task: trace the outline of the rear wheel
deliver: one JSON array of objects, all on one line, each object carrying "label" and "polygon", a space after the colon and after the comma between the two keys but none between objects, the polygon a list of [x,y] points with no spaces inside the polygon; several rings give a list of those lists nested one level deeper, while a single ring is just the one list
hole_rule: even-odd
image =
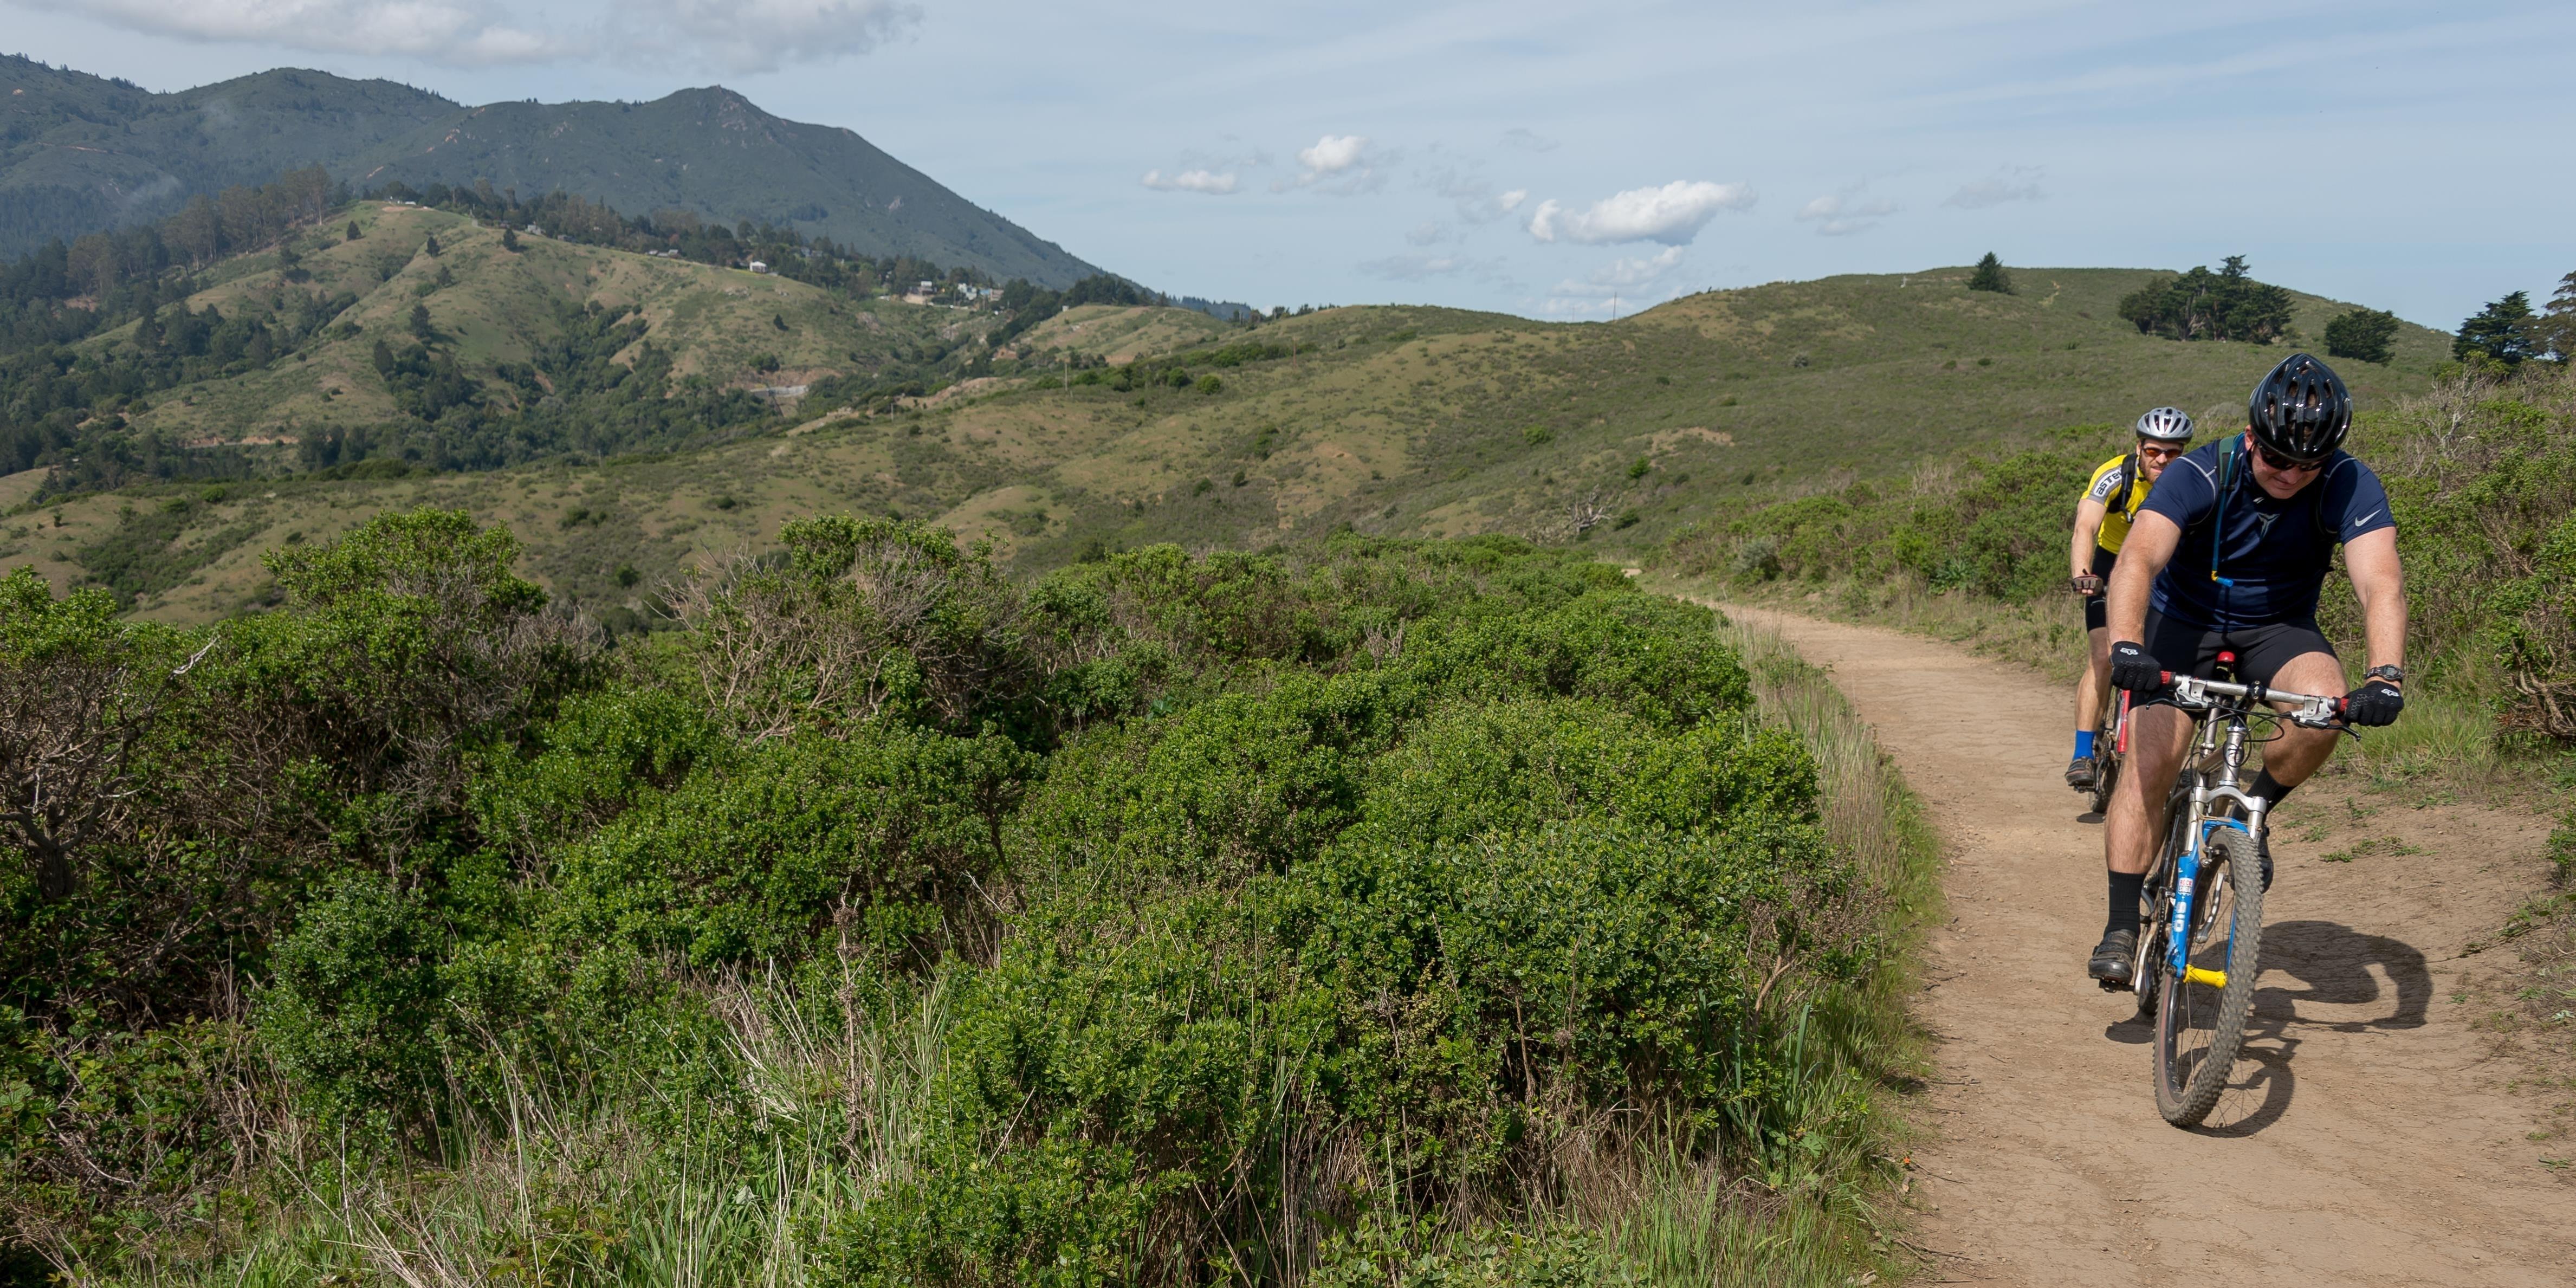
[{"label": "rear wheel", "polygon": [[2096,734],[2096,766],[2094,782],[2090,794],[2090,806],[2093,813],[2106,816],[2123,763],[2123,758],[2117,750],[2113,730],[2105,729]]},{"label": "rear wheel", "polygon": [[2157,1105],[2164,1119],[2178,1126],[2196,1126],[2205,1119],[2224,1090],[2239,1050],[2259,967],[2262,894],[2258,859],[2252,837],[2233,827],[2213,827],[2198,869],[2186,972],[2166,970],[2161,980],[2154,1054]]}]

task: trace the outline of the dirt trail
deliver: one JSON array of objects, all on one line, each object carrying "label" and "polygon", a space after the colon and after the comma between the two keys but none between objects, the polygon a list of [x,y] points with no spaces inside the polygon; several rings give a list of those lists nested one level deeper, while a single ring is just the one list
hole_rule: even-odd
[{"label": "dirt trail", "polygon": [[2283,806],[2275,845],[2280,875],[2267,900],[2263,976],[2236,1084],[2202,1131],[2163,1124],[2151,1100],[2149,1031],[2125,997],[2102,994],[2081,972],[2103,918],[2099,827],[2063,783],[2064,686],[1920,637],[1753,610],[1728,610],[1777,628],[1812,662],[1826,668],[1929,807],[1949,849],[1949,922],[1930,934],[1922,1020],[1940,1037],[1929,1140],[1915,1154],[1922,1242],[1939,1253],[1926,1281],[2107,1287],[2149,1284],[2566,1285],[2576,1282],[2576,1188],[2538,1164],[2566,1143],[2528,1141],[2539,1107],[2504,1089],[2522,1067],[2470,1026],[2486,1007],[2458,1000],[2464,945],[2497,926],[2545,871],[2542,824],[2472,807],[2348,796],[2321,781]]}]

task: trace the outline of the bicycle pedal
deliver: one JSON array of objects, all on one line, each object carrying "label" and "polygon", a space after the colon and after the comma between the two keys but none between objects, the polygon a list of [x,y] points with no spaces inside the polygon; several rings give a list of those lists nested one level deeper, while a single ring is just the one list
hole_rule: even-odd
[{"label": "bicycle pedal", "polygon": [[2096,983],[2104,993],[2124,993],[2133,991],[2133,986],[2130,982],[2105,979],[2097,979]]}]

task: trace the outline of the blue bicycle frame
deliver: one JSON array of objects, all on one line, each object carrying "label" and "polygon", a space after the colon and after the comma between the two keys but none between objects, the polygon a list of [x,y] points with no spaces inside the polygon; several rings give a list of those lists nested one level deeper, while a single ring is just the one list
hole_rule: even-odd
[{"label": "blue bicycle frame", "polygon": [[[2225,972],[2207,970],[2189,965],[2192,943],[2190,929],[2197,902],[2198,876],[2210,836],[2218,829],[2229,828],[2253,838],[2254,833],[2244,822],[2231,818],[2202,819],[2197,829],[2196,845],[2177,860],[2171,917],[2168,928],[2166,969],[2189,981],[2224,987]],[[2243,796],[2230,787],[2221,789],[2231,795]],[[2261,822],[2261,813],[2258,806],[2254,821]]]}]

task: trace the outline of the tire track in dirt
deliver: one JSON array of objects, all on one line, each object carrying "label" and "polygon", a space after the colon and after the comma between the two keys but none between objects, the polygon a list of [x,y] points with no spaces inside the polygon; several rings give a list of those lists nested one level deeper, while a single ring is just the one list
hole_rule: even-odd
[{"label": "tire track in dirt", "polygon": [[[1916,1151],[1919,1238],[1939,1254],[1925,1281],[2036,1285],[2201,1285],[2265,1277],[2289,1284],[2555,1286],[2576,1283],[2576,1188],[2539,1166],[2535,1106],[2503,1090],[2521,1067],[2471,1027],[2477,1005],[2456,1000],[2467,941],[2496,927],[2543,878],[2545,823],[2469,806],[2372,803],[2321,780],[2283,806],[2275,844],[2280,876],[2267,899],[2263,976],[2235,1082],[2204,1130],[2178,1131],[2157,1116],[2150,1083],[2149,1032],[2126,997],[2101,993],[2081,971],[2104,915],[2100,831],[2062,782],[2067,686],[1918,636],[1729,606],[1726,611],[1774,629],[1832,677],[1923,799],[1947,846],[1948,922],[1926,935],[1927,979],[1917,1016],[1937,1037],[1938,1080],[1921,1099],[1932,1138]],[[2397,838],[2421,853],[2324,861],[2343,840],[2307,841],[2317,829]]]}]

